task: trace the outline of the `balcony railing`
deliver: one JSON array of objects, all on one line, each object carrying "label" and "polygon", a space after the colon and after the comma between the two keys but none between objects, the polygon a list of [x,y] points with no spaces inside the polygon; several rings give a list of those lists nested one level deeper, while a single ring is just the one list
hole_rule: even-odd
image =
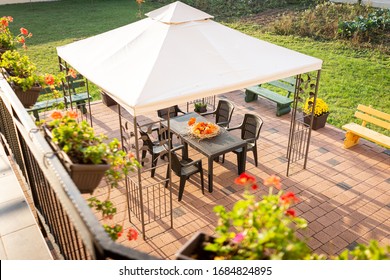
[{"label": "balcony railing", "polygon": [[30,190],[34,206],[43,235],[51,240],[60,258],[67,259],[155,259],[154,257],[142,252],[121,245],[112,241],[108,236],[100,223],[89,207],[63,166],[35,124],[31,117],[26,111],[5,79],[0,74],[0,139],[6,150],[12,157],[17,166],[17,170],[24,179]]}]

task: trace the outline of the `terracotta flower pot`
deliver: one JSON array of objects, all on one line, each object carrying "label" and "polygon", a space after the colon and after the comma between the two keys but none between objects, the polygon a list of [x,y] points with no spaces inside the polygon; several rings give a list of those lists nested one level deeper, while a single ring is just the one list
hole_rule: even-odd
[{"label": "terracotta flower pot", "polygon": [[[312,129],[315,130],[322,128],[325,126],[327,119],[329,115],[329,113],[325,114],[324,114],[318,117],[314,116],[313,122],[313,126]],[[304,115],[304,123],[308,125],[310,125],[310,121],[311,119],[310,115]]]},{"label": "terracotta flower pot", "polygon": [[34,86],[30,89],[26,91],[23,91],[21,87],[17,86],[14,86],[14,91],[17,96],[25,108],[28,108],[34,105],[38,99],[39,96],[42,89],[42,87],[40,86]]}]

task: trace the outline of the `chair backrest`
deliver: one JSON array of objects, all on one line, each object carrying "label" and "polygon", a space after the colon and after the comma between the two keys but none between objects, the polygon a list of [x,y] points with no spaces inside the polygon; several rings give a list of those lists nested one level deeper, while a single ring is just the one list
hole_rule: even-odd
[{"label": "chair backrest", "polygon": [[180,176],[181,172],[182,165],[181,164],[177,154],[173,151],[171,153],[171,169],[176,175]]},{"label": "chair backrest", "polygon": [[241,138],[244,140],[254,138],[257,140],[259,138],[260,132],[261,129],[263,124],[263,120],[257,115],[253,114],[245,114],[244,117],[241,129]]},{"label": "chair backrest", "polygon": [[139,131],[141,136],[141,140],[143,141],[143,146],[146,146],[148,150],[152,152],[153,151],[153,147],[154,145],[148,133],[140,129]]},{"label": "chair backrest", "polygon": [[232,117],[233,112],[234,110],[234,106],[230,101],[226,100],[219,100],[216,111],[216,123],[226,122],[229,123]]},{"label": "chair backrest", "polygon": [[159,117],[166,120],[167,118],[168,120],[168,115],[169,113],[169,118],[172,118],[178,116],[178,114],[181,110],[179,109],[178,105],[175,105],[170,107],[162,109],[161,109],[157,111],[158,117]]}]

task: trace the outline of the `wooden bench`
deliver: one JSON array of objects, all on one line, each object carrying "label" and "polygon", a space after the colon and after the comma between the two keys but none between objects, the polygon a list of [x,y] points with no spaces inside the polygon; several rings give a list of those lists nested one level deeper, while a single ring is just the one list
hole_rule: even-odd
[{"label": "wooden bench", "polygon": [[[276,102],[277,106],[276,115],[279,116],[289,113],[291,110],[290,106],[293,101],[290,97],[291,93],[295,93],[295,78],[293,77],[283,79],[270,82],[263,85],[254,86],[252,87],[246,88],[245,93],[245,101],[250,102],[258,99],[258,95],[269,100]],[[288,92],[285,96],[272,90],[269,88],[264,87],[264,85],[267,86],[271,85],[272,86],[283,90]]]},{"label": "wooden bench", "polygon": [[370,123],[388,130],[390,130],[390,114],[385,113],[375,109],[370,106],[367,106],[359,104],[355,113],[355,117],[362,120],[362,124],[361,125],[354,123],[349,123],[343,126],[342,128],[347,131],[345,136],[344,145],[345,148],[349,148],[357,144],[358,144],[359,140],[361,137],[385,147],[390,149],[390,137],[366,127],[367,123]]},{"label": "wooden bench", "polygon": [[[76,105],[82,112],[84,115],[87,111],[86,106],[86,102],[90,99],[90,95],[86,92],[77,92],[76,90],[80,88],[85,88],[85,82],[80,74],[75,78],[70,78],[69,85],[71,90],[68,90],[68,85],[69,84],[65,83],[65,91],[66,93],[64,97],[55,98],[41,101],[37,102],[30,108],[25,109],[29,112],[32,112],[34,116],[37,121],[39,120],[39,112],[42,111],[54,108],[60,103],[64,103],[66,108],[72,103],[76,103]],[[51,89],[48,87],[41,92],[41,95],[45,95],[48,94],[53,93]],[[63,92],[62,86],[56,88],[59,92]]]}]

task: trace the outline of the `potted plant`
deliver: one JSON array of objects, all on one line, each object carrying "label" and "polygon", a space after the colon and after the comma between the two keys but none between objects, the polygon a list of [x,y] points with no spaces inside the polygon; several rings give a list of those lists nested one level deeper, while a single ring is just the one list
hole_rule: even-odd
[{"label": "potted plant", "polygon": [[21,55],[18,51],[14,50],[12,51],[8,50],[2,55],[2,59],[0,63],[0,67],[4,68],[7,72],[6,77],[7,81],[9,82],[15,93],[26,108],[30,107],[35,104],[37,100],[42,89],[42,85],[45,84],[45,77],[37,74],[37,70],[35,64],[25,55]]},{"label": "potted plant", "polygon": [[[110,199],[110,189],[119,187],[119,182],[125,179],[129,172],[141,167],[132,153],[127,153],[121,149],[119,141],[115,138],[109,142],[105,142],[107,136],[103,134],[97,135],[87,121],[77,121],[78,115],[76,111],[54,111],[51,115],[52,120],[48,121],[42,120],[37,123],[45,132],[45,134],[55,149],[59,150],[60,158],[75,184],[79,189],[81,193],[92,193],[99,184],[102,178],[106,179],[109,190],[107,196],[104,200],[100,200],[93,196],[88,199],[88,203],[90,207],[101,213],[104,221],[112,221],[117,211],[115,206]],[[103,227],[113,241],[122,236],[124,220],[121,224],[104,224]],[[136,240],[138,237],[138,232],[131,227],[126,234],[128,240]]]},{"label": "potted plant", "polygon": [[[329,113],[329,108],[327,104],[323,99],[317,97],[316,101],[316,105],[314,109],[313,117],[313,125],[311,129],[316,130],[325,126]],[[311,114],[314,102],[314,97],[311,97],[306,99],[303,109],[304,119],[304,123],[310,125],[311,121]]]},{"label": "potted plant", "polygon": [[[264,186],[269,187],[268,194],[259,198],[251,192],[259,188],[255,176],[243,173],[234,182],[246,188],[242,199],[236,202],[230,211],[219,205],[214,207],[214,211],[219,218],[215,230],[217,234],[215,237],[202,233],[198,233],[181,248],[176,255],[178,260],[198,259],[231,260],[285,260],[326,259],[327,256],[313,253],[305,241],[299,238],[297,231],[307,227],[307,221],[297,216],[293,206],[300,199],[292,192],[282,192],[280,178],[273,175],[262,182]],[[382,248],[373,240],[368,246],[359,245],[351,251],[346,250],[338,256],[332,256],[329,258],[338,259],[390,259],[390,245]]]},{"label": "potted plant", "polygon": [[22,44],[23,48],[26,48],[25,42],[26,38],[28,38],[32,36],[32,34],[28,32],[28,30],[24,28],[20,28],[20,32],[21,33],[16,36],[13,35],[9,28],[9,24],[13,22],[13,18],[10,16],[4,16],[0,18],[0,61],[1,59],[1,54],[8,50],[15,50],[16,48],[16,43],[18,43]]},{"label": "potted plant", "polygon": [[207,104],[202,102],[198,102],[194,103],[194,111],[198,113],[202,113],[207,112]]},{"label": "potted plant", "polygon": [[129,172],[139,166],[134,157],[129,157],[124,151],[120,149],[120,144],[117,138],[108,143],[105,143],[107,136],[103,135],[96,135],[93,128],[85,120],[81,121],[77,121],[78,112],[70,111],[63,112],[55,111],[51,114],[52,121],[47,122],[43,120],[38,124],[46,130],[46,135],[50,135],[50,141],[55,144],[54,148],[58,148],[62,154],[61,158],[66,168],[82,193],[92,193],[98,185],[105,174],[112,188],[118,186],[118,181],[123,179]]},{"label": "potted plant", "polygon": [[[307,223],[304,219],[297,217],[292,205],[299,200],[292,192],[283,193],[281,189],[280,178],[273,176],[264,181],[264,185],[269,186],[269,193],[258,200],[256,196],[250,192],[250,189],[255,190],[258,188],[255,177],[243,172],[235,181],[235,183],[246,187],[243,197],[244,199],[236,202],[231,211],[227,211],[224,206],[215,206],[214,211],[219,218],[217,227],[216,228],[217,236],[210,241],[201,240],[204,246],[203,249],[214,259],[305,259],[310,257],[310,249],[304,242],[299,239],[295,232],[296,229],[302,229],[306,227]],[[273,194],[273,189],[277,189],[277,194]],[[205,252],[197,254],[205,256]]]}]

